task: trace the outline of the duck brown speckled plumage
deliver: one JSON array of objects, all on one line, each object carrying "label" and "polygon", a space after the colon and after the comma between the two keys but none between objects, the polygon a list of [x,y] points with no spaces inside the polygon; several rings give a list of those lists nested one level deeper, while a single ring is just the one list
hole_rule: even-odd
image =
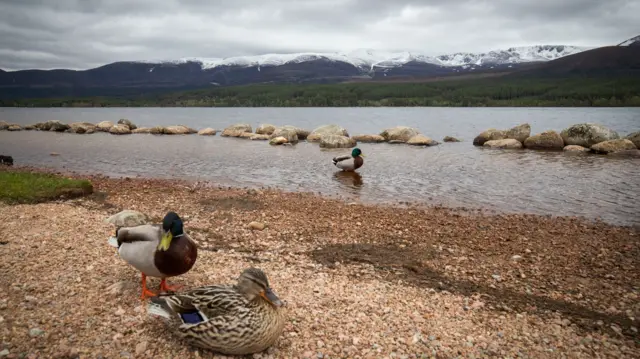
[{"label": "duck brown speckled plumage", "polygon": [[148,314],[168,319],[176,334],[193,346],[229,355],[242,355],[260,352],[273,345],[282,333],[285,322],[283,304],[270,287],[267,277],[261,269],[249,268],[243,271],[236,285],[214,285],[195,288],[181,293],[163,294],[151,298],[148,308]]}]

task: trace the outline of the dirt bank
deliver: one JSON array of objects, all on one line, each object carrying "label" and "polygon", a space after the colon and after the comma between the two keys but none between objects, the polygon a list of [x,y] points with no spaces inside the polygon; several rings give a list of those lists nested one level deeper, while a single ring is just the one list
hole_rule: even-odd
[{"label": "dirt bank", "polygon": [[[290,358],[476,357],[517,356],[532,358],[579,357],[640,357],[638,322],[640,315],[640,235],[637,230],[575,219],[528,215],[489,215],[436,208],[367,206],[307,194],[205,187],[190,190],[190,185],[175,181],[135,179],[111,179],[93,175],[94,194],[85,198],[34,205],[0,206],[0,337],[0,356],[40,358],[62,357],[101,358],[213,358],[213,353],[192,350],[165,333],[157,319],[147,317],[139,297],[139,274],[117,257],[106,241],[114,229],[102,220],[123,209],[142,210],[158,222],[168,209],[178,212],[185,221],[185,229],[203,246],[193,271],[169,282],[189,286],[233,281],[245,266],[263,267],[278,295],[288,301],[290,321],[278,345],[255,357]],[[252,231],[246,227],[252,220],[266,224],[264,231]],[[157,288],[158,281],[151,281],[151,288]]]}]

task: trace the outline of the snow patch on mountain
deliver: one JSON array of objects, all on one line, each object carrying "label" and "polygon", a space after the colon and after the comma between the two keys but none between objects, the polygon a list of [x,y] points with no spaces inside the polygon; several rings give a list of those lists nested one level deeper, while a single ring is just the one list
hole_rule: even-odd
[{"label": "snow patch on mountain", "polygon": [[449,67],[509,64],[539,61],[547,61],[584,51],[591,48],[583,47],[556,45],[538,45],[540,46],[518,47],[478,54],[472,53],[457,53],[448,55],[432,56],[416,52],[391,52],[368,49],[359,49],[348,52],[324,53],[310,53],[268,54],[252,56],[243,56],[224,58],[183,58],[175,60],[145,61],[136,61],[140,63],[159,64],[181,64],[190,62],[199,63],[203,70],[224,66],[254,67],[279,66],[291,63],[300,63],[318,60],[322,60],[347,63],[364,70],[372,70],[376,68],[390,68],[399,67],[411,62],[424,63]]},{"label": "snow patch on mountain", "polygon": [[627,40],[617,45],[618,46],[633,46],[631,45],[637,46],[638,43],[640,43],[640,35],[635,37],[634,37]]}]

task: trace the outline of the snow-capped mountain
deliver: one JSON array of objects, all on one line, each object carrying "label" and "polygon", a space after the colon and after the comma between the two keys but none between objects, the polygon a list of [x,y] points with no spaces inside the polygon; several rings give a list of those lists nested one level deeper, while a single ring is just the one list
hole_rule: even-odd
[{"label": "snow-capped mountain", "polygon": [[392,68],[399,67],[411,62],[429,64],[448,67],[517,64],[521,63],[547,61],[591,49],[587,47],[582,47],[558,45],[540,45],[527,47],[515,47],[504,50],[491,51],[487,53],[457,53],[448,55],[432,56],[415,52],[390,52],[367,49],[360,49],[349,52],[269,54],[253,56],[244,56],[224,58],[185,58],[174,60],[137,61],[141,63],[156,64],[172,64],[199,63],[204,71],[205,70],[228,66],[239,67],[252,67],[279,66],[321,60],[335,62],[342,62],[364,70],[374,70],[378,68]]},{"label": "snow-capped mountain", "polygon": [[640,35],[638,35],[623,42],[617,45],[618,46],[640,46]]}]

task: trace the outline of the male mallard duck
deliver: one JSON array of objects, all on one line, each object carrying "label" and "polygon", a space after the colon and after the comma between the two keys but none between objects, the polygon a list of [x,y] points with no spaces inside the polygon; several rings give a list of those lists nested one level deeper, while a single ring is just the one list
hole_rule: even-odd
[{"label": "male mallard duck", "polygon": [[350,156],[346,155],[335,157],[332,160],[333,164],[344,171],[353,171],[361,167],[364,162],[363,158],[364,156],[359,148],[355,147],[352,151]]},{"label": "male mallard duck", "polygon": [[130,227],[124,227],[116,229],[116,237],[109,240],[110,244],[117,248],[121,258],[141,272],[142,276],[142,299],[156,294],[146,288],[146,276],[161,278],[160,291],[167,291],[177,289],[166,285],[166,278],[181,275],[189,271],[195,263],[197,256],[197,246],[183,230],[183,223],[180,217],[174,212],[170,211],[164,217],[162,226],[147,224]]},{"label": "male mallard duck", "polygon": [[285,322],[282,308],[283,304],[270,287],[267,277],[261,269],[249,268],[242,272],[236,285],[215,285],[199,287],[180,293],[168,293],[152,297],[148,305],[148,315],[159,316],[169,320],[178,336],[184,339],[191,345],[229,355],[242,355],[260,352],[274,344],[282,332]]}]

